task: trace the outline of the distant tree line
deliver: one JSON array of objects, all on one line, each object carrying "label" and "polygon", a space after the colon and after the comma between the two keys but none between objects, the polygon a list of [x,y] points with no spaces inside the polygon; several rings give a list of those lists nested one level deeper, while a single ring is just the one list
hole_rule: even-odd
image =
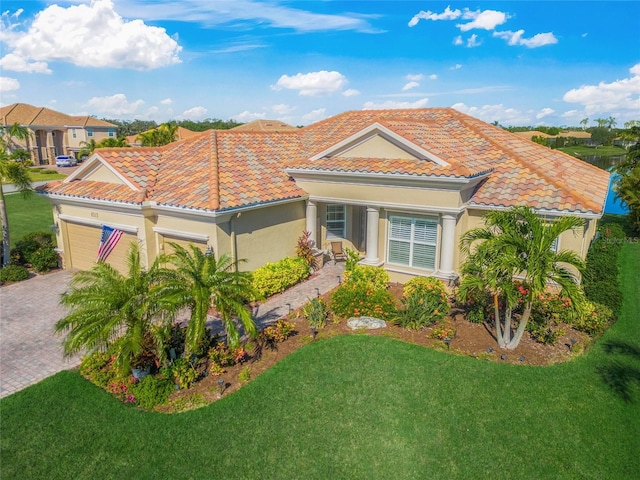
[{"label": "distant tree line", "polygon": [[[197,132],[205,131],[211,129],[225,130],[233,128],[242,124],[233,120],[222,120],[213,118],[197,122],[191,120],[173,121],[167,122],[166,124],[185,128],[192,131]],[[118,126],[116,133],[116,137],[125,137],[133,135],[137,135],[157,128],[161,126],[154,121],[136,120],[131,121],[103,118],[103,120]]]}]

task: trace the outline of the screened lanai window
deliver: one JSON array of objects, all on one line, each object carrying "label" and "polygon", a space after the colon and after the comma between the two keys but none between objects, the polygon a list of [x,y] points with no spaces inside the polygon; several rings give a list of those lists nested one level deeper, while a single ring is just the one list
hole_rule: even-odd
[{"label": "screened lanai window", "polygon": [[437,220],[397,216],[391,216],[389,222],[388,263],[430,270],[434,270],[436,262],[437,230],[438,224]]},{"label": "screened lanai window", "polygon": [[346,209],[345,205],[328,204],[326,208],[326,218],[327,238],[345,238],[346,214]]}]

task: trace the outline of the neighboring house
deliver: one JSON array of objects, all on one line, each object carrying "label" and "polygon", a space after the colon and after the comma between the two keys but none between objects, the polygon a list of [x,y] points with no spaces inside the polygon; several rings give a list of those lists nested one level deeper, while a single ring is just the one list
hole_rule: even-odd
[{"label": "neighboring house", "polygon": [[108,122],[89,116],[71,116],[43,107],[38,107],[21,103],[0,107],[0,127],[9,128],[16,123],[29,129],[31,136],[25,143],[13,139],[10,150],[23,149],[30,153],[32,162],[36,165],[55,165],[55,157],[60,154],[77,156],[83,145],[93,139],[97,143],[106,138],[115,138],[117,126]]},{"label": "neighboring house", "polygon": [[94,153],[82,167],[63,181],[50,182],[41,190],[53,203],[56,226],[66,268],[87,269],[94,265],[102,224],[121,229],[125,234],[108,261],[124,270],[124,255],[131,240],[141,242],[146,263],[170,248],[167,242],[194,243],[201,248],[249,261],[238,266],[246,271],[295,253],[296,240],[306,228],[320,249],[327,249],[332,239],[360,252],[365,264],[384,266],[398,282],[415,275],[431,275],[448,280],[456,279],[463,259],[458,248],[460,237],[470,229],[482,225],[486,211],[526,204],[550,221],[562,215],[576,215],[586,220],[585,226],[562,234],[557,248],[574,250],[584,258],[603,210],[610,174],[563,153],[543,147],[457,111],[445,108],[431,109],[350,111],[303,128],[274,131],[246,128],[207,131],[193,137],[158,148],[102,149]]}]

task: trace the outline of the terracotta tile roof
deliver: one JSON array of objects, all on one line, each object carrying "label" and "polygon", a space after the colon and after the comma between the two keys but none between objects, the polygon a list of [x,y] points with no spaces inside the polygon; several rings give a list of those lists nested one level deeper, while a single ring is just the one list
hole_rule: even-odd
[{"label": "terracotta tile roof", "polygon": [[97,200],[106,200],[125,203],[138,204],[144,200],[146,191],[137,191],[133,190],[126,185],[83,180],[73,181],[66,183],[60,180],[56,180],[36,188],[39,193],[52,194],[63,196]]},{"label": "terracotta tile roof", "polygon": [[0,108],[0,123],[3,125],[12,125],[15,123],[25,126],[38,126],[89,127],[116,127],[116,125],[110,123],[90,116],[72,116],[43,107],[37,107],[27,104],[17,103]]},{"label": "terracotta tile roof", "polygon": [[268,131],[273,132],[296,131],[297,128],[280,121],[276,120],[256,120],[251,122],[234,127],[232,130],[237,131]]},{"label": "terracotta tile roof", "polygon": [[[285,168],[301,169],[311,172],[349,172],[468,178],[486,175],[468,202],[472,206],[511,206],[525,203],[540,209],[601,213],[608,188],[609,174],[575,158],[523,139],[518,136],[451,109],[413,109],[409,110],[379,110],[346,112],[304,128],[281,132],[244,130],[211,130],[160,148],[101,149],[96,152],[136,188],[126,193],[107,186],[100,187],[99,194],[86,191],[97,186],[88,181],[85,188],[74,186],[79,195],[105,195],[104,199],[114,199],[121,193],[123,201],[144,194],[145,199],[164,205],[209,210],[221,210],[279,200],[302,197],[306,195],[285,172]],[[428,159],[349,158],[348,152],[328,158],[309,160],[375,123],[446,162],[444,166]],[[50,193],[69,194],[71,186],[48,186]]]}]

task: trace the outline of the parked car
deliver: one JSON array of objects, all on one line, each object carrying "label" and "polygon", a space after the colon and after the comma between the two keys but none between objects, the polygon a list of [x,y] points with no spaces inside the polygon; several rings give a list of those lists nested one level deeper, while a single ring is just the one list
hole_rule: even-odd
[{"label": "parked car", "polygon": [[61,167],[69,167],[76,166],[78,163],[76,159],[72,156],[66,155],[58,155],[56,158],[56,166]]}]

